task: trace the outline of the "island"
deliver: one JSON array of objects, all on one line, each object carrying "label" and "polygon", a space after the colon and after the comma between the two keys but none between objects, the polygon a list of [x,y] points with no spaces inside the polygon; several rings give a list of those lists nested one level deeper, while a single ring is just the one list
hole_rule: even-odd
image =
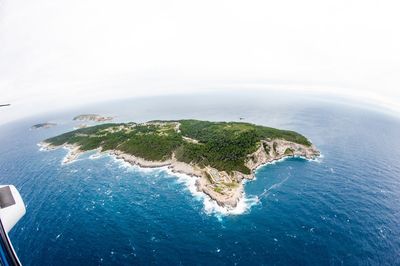
[{"label": "island", "polygon": [[74,129],[79,129],[88,127],[88,125],[86,124],[80,124],[76,126],[72,129],[76,130]]},{"label": "island", "polygon": [[54,123],[46,122],[47,123],[42,123],[36,124],[31,127],[33,129],[46,128],[50,128],[55,126],[58,124]]},{"label": "island", "polygon": [[92,150],[104,152],[130,163],[144,167],[168,167],[173,172],[186,174],[196,178],[196,188],[207,195],[221,206],[234,209],[244,193],[244,181],[254,179],[256,169],[265,164],[287,157],[299,156],[308,159],[313,159],[321,154],[316,147],[304,136],[293,131],[283,130],[241,122],[216,122],[193,120],[180,120],[166,121],[156,120],[143,123],[108,123],[79,129],[44,140],[40,145],[46,149],[54,149],[60,147],[67,147],[70,151],[62,163],[69,163],[76,159],[81,153]]},{"label": "island", "polygon": [[109,117],[103,116],[96,114],[82,114],[77,116],[76,115],[73,119],[73,120],[82,121],[87,121],[102,122],[109,121],[113,120],[113,117]]}]

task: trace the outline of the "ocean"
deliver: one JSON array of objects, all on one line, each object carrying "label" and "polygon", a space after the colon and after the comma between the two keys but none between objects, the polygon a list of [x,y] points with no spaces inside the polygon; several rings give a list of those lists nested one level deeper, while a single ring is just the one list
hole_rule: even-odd
[{"label": "ocean", "polygon": [[[0,126],[0,184],[15,184],[25,202],[27,212],[10,233],[10,238],[23,265],[400,265],[400,121],[397,117],[339,100],[328,100],[315,96],[289,95],[255,92],[162,96],[101,103],[68,110],[60,110]],[[80,123],[71,118],[82,113],[96,113],[114,116],[117,122],[141,122],[154,119],[180,119],[189,118],[217,121],[242,121],[297,131],[308,137],[322,151],[322,156],[314,161],[292,158],[261,167],[256,171],[256,180],[245,183],[245,199],[235,211],[227,212],[195,190],[193,178],[168,172],[167,168],[143,169],[125,163],[109,156],[86,153],[73,163],[66,165],[60,164],[68,150],[41,151],[37,144],[44,139],[71,130]],[[51,121],[59,125],[48,129],[29,129],[34,124]]]}]

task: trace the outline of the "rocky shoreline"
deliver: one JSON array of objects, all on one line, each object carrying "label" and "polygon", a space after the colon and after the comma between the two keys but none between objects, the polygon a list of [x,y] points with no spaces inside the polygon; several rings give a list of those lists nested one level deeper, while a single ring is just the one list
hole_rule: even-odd
[{"label": "rocky shoreline", "polygon": [[73,120],[78,121],[88,121],[101,122],[112,121],[113,119],[113,117],[102,116],[97,114],[80,114],[82,115],[75,116],[73,119]]},{"label": "rocky shoreline", "polygon": [[45,123],[41,123],[33,125],[31,128],[32,129],[42,129],[40,128],[47,129],[58,125],[56,123],[46,122]]},{"label": "rocky shoreline", "polygon": [[[252,172],[247,175],[237,171],[230,173],[218,170],[209,166],[202,168],[194,164],[188,164],[183,162],[177,161],[174,154],[170,160],[162,161],[151,161],[125,153],[119,150],[104,151],[108,154],[133,165],[145,168],[152,168],[167,167],[174,173],[179,173],[188,175],[196,179],[196,184],[197,190],[208,196],[219,205],[228,209],[232,209],[236,207],[239,201],[244,195],[244,180],[251,180],[255,178],[255,173],[256,169],[264,165],[289,157],[301,157],[307,159],[314,159],[321,154],[314,145],[307,146],[280,139],[263,140],[256,151],[247,157],[246,165]],[[63,147],[69,150],[68,154],[63,159],[62,164],[67,164],[76,160],[85,151],[81,151],[79,146],[70,144],[59,146],[54,146],[48,143],[43,142],[38,145],[44,150],[53,150],[60,147]],[[103,152],[98,148],[98,153]]]}]

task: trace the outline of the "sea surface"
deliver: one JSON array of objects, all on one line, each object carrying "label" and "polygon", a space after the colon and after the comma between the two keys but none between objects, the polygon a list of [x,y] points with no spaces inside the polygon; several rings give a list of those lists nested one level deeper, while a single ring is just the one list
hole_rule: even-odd
[{"label": "sea surface", "polygon": [[[400,120],[393,116],[334,99],[327,100],[316,96],[287,95],[257,92],[227,93],[215,94],[181,95],[132,99],[105,103],[54,112],[0,126],[0,184],[15,184],[25,201],[27,212],[10,233],[10,238],[23,265],[400,265]],[[68,150],[41,151],[37,144],[44,139],[71,130],[80,123],[71,118],[82,113],[96,113],[115,116],[118,122],[192,118],[216,121],[242,121],[298,131],[308,137],[321,151],[323,156],[315,161],[292,158],[259,168],[254,181],[245,184],[245,199],[237,209],[228,213],[194,190],[194,180],[182,175],[176,176],[164,169],[140,169],[106,155],[86,154],[67,166],[60,163]],[[48,121],[58,123],[54,128],[31,130],[31,125]]]}]

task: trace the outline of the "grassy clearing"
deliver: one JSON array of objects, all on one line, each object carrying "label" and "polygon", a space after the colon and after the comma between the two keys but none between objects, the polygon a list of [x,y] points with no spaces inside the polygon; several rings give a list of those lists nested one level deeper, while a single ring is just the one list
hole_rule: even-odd
[{"label": "grassy clearing", "polygon": [[[295,132],[260,126],[247,123],[233,122],[214,122],[194,120],[180,120],[176,121],[159,121],[151,123],[139,124],[130,123],[124,124],[117,124],[111,123],[79,129],[45,140],[53,145],[74,144],[79,145],[82,150],[90,150],[98,148],[105,150],[118,149],[124,152],[149,160],[163,161],[171,158],[173,152],[179,161],[196,164],[201,167],[208,166],[227,172],[237,171],[250,175],[250,170],[244,164],[247,156],[256,150],[261,140],[268,139],[283,139],[308,146],[312,144],[303,136]],[[187,137],[199,141],[199,143],[186,142],[182,137]],[[180,132],[176,130],[176,122],[180,123]],[[274,144],[272,149],[277,150]]]}]

